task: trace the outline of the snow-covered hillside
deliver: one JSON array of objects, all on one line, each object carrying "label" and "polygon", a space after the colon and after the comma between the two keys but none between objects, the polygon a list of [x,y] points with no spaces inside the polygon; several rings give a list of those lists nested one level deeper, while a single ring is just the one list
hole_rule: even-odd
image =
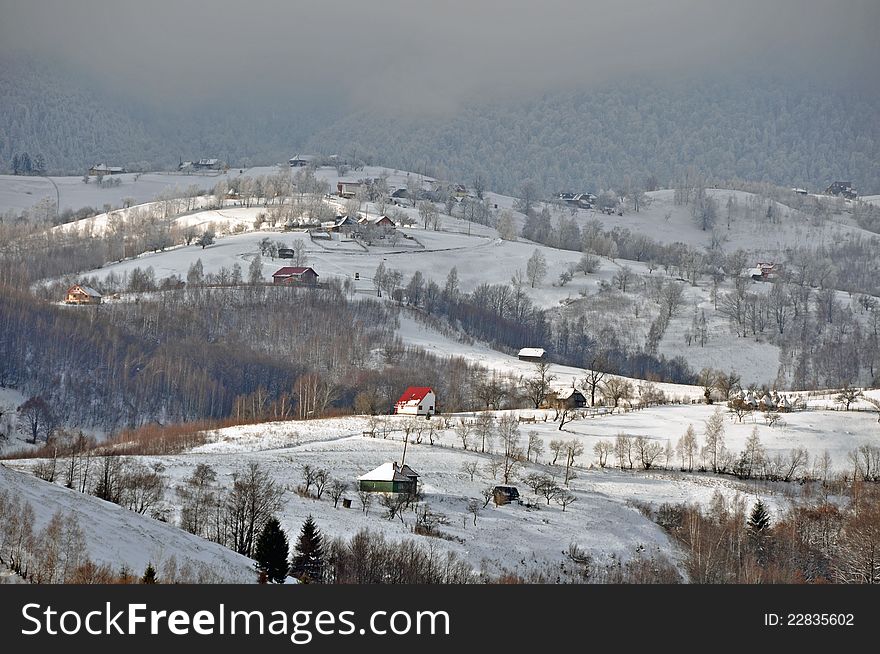
[{"label": "snow-covered hillside", "polygon": [[14,497],[31,505],[35,513],[35,532],[43,528],[56,512],[75,517],[85,534],[86,554],[96,563],[109,565],[114,572],[125,566],[134,573],[141,573],[150,562],[162,577],[162,570],[175,563],[181,575],[185,567],[190,570],[191,580],[243,583],[257,581],[251,560],[216,544],[194,536],[169,525],[82,493],[40,480],[29,474],[16,471],[0,463],[0,491],[6,490]]}]

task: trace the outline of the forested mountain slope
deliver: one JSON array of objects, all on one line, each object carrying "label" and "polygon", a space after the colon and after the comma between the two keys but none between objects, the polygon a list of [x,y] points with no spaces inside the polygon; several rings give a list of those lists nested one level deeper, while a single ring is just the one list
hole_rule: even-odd
[{"label": "forested mountain slope", "polygon": [[836,179],[852,180],[861,193],[880,192],[880,111],[876,99],[866,94],[843,92],[819,83],[749,78],[736,81],[707,81],[666,85],[655,81],[624,82],[589,91],[574,90],[521,101],[474,103],[447,117],[383,117],[357,113],[315,135],[309,145],[315,149],[342,150],[347,144],[361,154],[381,153],[386,164],[442,175],[444,169],[465,181],[484,173],[494,191],[516,193],[527,178],[547,193],[563,189],[594,190],[620,184],[627,174],[641,184],[652,174],[664,185],[671,185],[677,172],[691,166],[715,179],[739,178],[820,189]]},{"label": "forested mountain slope", "polygon": [[627,176],[642,186],[651,175],[663,186],[672,186],[678,174],[690,165],[712,180],[739,178],[821,190],[836,179],[852,181],[862,194],[880,193],[880,104],[875,93],[838,88],[830,81],[747,77],[668,83],[657,79],[637,80],[630,78],[597,88],[556,91],[541,96],[476,99],[446,113],[397,113],[394,98],[365,110],[327,90],[322,96],[279,87],[273,97],[247,91],[246,83],[231,82],[228,96],[196,102],[148,102],[106,87],[103,82],[45,63],[7,57],[0,66],[0,170],[10,171],[15,153],[43,154],[49,172],[79,173],[96,161],[142,169],[174,166],[180,158],[219,157],[238,167],[277,162],[303,151],[322,152],[468,182],[481,173],[494,191],[516,194],[525,180],[533,180],[541,192],[622,187]]}]

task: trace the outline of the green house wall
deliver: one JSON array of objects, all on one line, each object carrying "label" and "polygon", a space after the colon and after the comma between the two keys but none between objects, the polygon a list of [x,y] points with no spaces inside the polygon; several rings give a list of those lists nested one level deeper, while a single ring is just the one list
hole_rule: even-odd
[{"label": "green house wall", "polygon": [[386,481],[371,481],[361,480],[359,483],[359,490],[367,492],[390,492],[397,493],[410,492],[414,489],[411,482],[395,481],[396,482]]}]

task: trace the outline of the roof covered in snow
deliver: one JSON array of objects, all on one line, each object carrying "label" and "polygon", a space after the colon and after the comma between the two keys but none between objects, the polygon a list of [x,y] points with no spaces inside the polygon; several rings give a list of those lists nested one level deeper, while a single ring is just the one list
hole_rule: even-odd
[{"label": "roof covered in snow", "polygon": [[545,350],[542,348],[531,348],[527,347],[520,350],[518,354],[519,357],[529,357],[542,358],[545,354]]},{"label": "roof covered in snow", "polygon": [[[384,481],[389,482],[394,481],[398,481],[402,482],[411,481],[410,477],[402,473],[395,462],[386,462],[373,470],[357,478],[360,481]],[[403,467],[409,468],[407,465]]]}]

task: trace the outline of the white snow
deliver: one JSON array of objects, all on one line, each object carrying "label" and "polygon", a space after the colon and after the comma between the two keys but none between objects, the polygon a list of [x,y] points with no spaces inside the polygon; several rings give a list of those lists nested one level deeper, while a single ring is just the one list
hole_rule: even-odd
[{"label": "white snow", "polygon": [[23,502],[30,503],[35,513],[35,532],[44,527],[57,511],[76,517],[85,534],[87,555],[95,562],[109,565],[115,572],[125,565],[135,574],[142,573],[148,563],[152,563],[161,576],[163,568],[173,556],[179,568],[188,565],[196,575],[201,574],[208,578],[236,583],[256,582],[253,561],[228,549],[190,534],[165,523],[143,516],[118,506],[55,484],[44,482],[28,474],[16,471],[0,463],[0,490],[6,490]]}]

